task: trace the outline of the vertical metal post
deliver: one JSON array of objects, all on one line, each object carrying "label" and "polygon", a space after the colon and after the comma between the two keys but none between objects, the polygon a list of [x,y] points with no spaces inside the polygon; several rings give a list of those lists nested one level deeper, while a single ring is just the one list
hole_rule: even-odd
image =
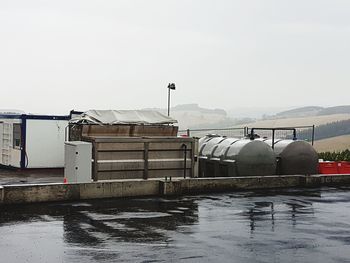
[{"label": "vertical metal post", "polygon": [[21,169],[25,169],[28,164],[28,163],[26,164],[26,158],[28,162],[28,160],[26,157],[26,140],[27,122],[27,115],[23,114],[22,116],[21,114],[21,150],[20,161],[20,165]]},{"label": "vertical metal post", "polygon": [[186,163],[187,159],[187,146],[184,142],[184,144],[182,144],[182,148],[184,149],[184,179],[186,179],[186,175],[187,165]]},{"label": "vertical metal post", "polygon": [[167,115],[170,116],[170,87],[168,87],[168,106]]},{"label": "vertical metal post", "polygon": [[65,128],[65,133],[64,138],[65,136],[65,141],[68,141],[68,135],[67,137],[68,133],[67,131],[69,126],[68,124]]},{"label": "vertical metal post", "polygon": [[190,137],[190,129],[187,129],[187,137]]},{"label": "vertical metal post", "polygon": [[98,181],[98,156],[97,143],[94,141],[92,141],[93,146],[92,155],[93,160],[92,169],[92,176],[93,181]]},{"label": "vertical metal post", "polygon": [[191,149],[190,153],[191,159],[191,172],[190,176],[191,178],[196,177],[198,177],[198,139],[194,139],[194,137],[191,143]]},{"label": "vertical metal post", "polygon": [[148,158],[149,160],[149,142],[144,142],[144,170],[143,179],[146,180],[148,179],[149,165]]},{"label": "vertical metal post", "polygon": [[252,128],[251,131],[250,136],[250,140],[254,140],[254,128]]},{"label": "vertical metal post", "polygon": [[275,129],[272,129],[272,149],[274,149],[275,139],[274,140],[275,136]]},{"label": "vertical metal post", "polygon": [[315,133],[315,125],[313,125],[312,128],[312,145],[314,145]]},{"label": "vertical metal post", "polygon": [[297,140],[296,131],[296,129],[293,129],[293,140]]}]

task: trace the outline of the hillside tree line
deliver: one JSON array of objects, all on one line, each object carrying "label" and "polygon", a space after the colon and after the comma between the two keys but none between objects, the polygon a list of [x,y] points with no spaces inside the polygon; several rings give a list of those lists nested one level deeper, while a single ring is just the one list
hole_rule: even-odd
[{"label": "hillside tree line", "polygon": [[[350,119],[348,120],[338,121],[322,125],[315,127],[315,140],[319,140],[338,136],[350,134]],[[311,140],[312,128],[301,131],[299,131],[297,135],[297,138],[301,140]]]}]

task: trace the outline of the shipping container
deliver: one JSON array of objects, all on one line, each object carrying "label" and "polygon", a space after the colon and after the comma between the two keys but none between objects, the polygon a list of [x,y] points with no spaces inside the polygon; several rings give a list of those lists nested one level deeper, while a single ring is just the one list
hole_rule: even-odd
[{"label": "shipping container", "polygon": [[43,115],[21,114],[0,114],[0,164],[4,166],[19,168],[62,168],[64,165],[64,152],[65,130],[72,115],[59,116],[57,115]]}]

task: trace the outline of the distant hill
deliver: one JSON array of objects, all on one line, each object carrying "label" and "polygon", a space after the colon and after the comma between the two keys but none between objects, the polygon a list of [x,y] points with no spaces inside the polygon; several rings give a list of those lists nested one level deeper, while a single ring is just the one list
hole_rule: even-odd
[{"label": "distant hill", "polygon": [[289,117],[287,118],[294,117],[301,117],[314,116],[324,109],[323,107],[315,106],[308,106],[306,107],[298,108],[286,111],[281,112],[276,114],[276,117],[280,117],[284,118]]},{"label": "distant hill", "polygon": [[280,112],[270,116],[265,117],[265,119],[270,119],[291,118],[303,117],[320,116],[328,115],[343,114],[350,114],[350,105],[341,105],[343,106],[328,107],[310,106],[297,108],[285,111]]},{"label": "distant hill", "polygon": [[[182,105],[173,106],[170,110],[170,115],[178,121],[179,129],[187,129],[219,127],[228,127],[234,125],[234,120],[228,117],[226,111],[222,109],[209,109],[200,107],[198,104],[186,104]],[[163,113],[163,114],[167,114],[167,109],[160,109],[152,108],[152,110],[156,110]]]},{"label": "distant hill", "polygon": [[344,106],[340,106],[324,108],[318,112],[318,115],[323,115],[340,114],[350,114],[350,105],[346,105]]},{"label": "distant hill", "polygon": [[258,107],[259,106],[252,105],[248,105],[244,107],[234,107],[234,103],[231,107],[231,109],[227,110],[227,113],[229,117],[236,119],[241,119],[245,118],[258,119],[265,118],[269,116],[273,116],[277,114],[275,113],[286,111],[294,108],[296,107],[275,107],[267,105]]},{"label": "distant hill", "polygon": [[197,104],[184,104],[182,105],[178,105],[174,107],[171,108],[171,111],[196,111],[201,113],[210,114],[217,114],[226,116],[227,114],[225,110],[221,109],[210,109],[199,107],[199,105]]},{"label": "distant hill", "polygon": [[325,139],[321,140],[315,141],[314,146],[316,150],[316,151],[320,152],[331,151],[329,152],[337,151],[341,151],[343,150],[350,149],[350,135],[341,135],[343,136],[339,136]]},{"label": "distant hill", "polygon": [[286,118],[274,119],[262,120],[258,120],[254,122],[251,122],[240,125],[240,126],[259,127],[283,127],[300,126],[315,125],[317,126],[338,121],[349,120],[350,118],[350,114],[335,114],[333,115],[326,115],[316,116],[302,117]]},{"label": "distant hill", "polygon": [[[347,134],[346,125],[340,124],[335,124],[335,122],[350,120],[350,106],[325,107],[313,106],[302,107],[289,110],[282,111],[271,116],[266,116],[261,119],[244,118],[243,116],[234,117],[231,112],[229,116],[226,111],[222,109],[210,109],[201,107],[197,104],[185,104],[172,107],[169,114],[174,118],[178,120],[179,130],[190,129],[213,128],[224,128],[236,126],[245,127],[265,127],[269,128],[276,127],[287,127],[313,125],[320,126],[316,128],[316,134],[319,140],[320,139]],[[153,110],[157,110],[167,115],[167,109],[153,108]],[[343,125],[341,129],[337,126]],[[329,126],[321,127],[323,125],[327,125]]]}]

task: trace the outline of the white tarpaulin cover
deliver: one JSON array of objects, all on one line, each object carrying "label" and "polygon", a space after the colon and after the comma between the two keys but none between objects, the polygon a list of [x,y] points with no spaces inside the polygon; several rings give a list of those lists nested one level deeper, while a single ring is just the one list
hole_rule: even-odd
[{"label": "white tarpaulin cover", "polygon": [[75,117],[70,120],[70,123],[96,124],[104,125],[106,124],[110,125],[115,124],[143,124],[147,125],[162,124],[170,124],[177,123],[177,120],[162,114],[156,111],[148,110],[90,110],[80,115]]}]

